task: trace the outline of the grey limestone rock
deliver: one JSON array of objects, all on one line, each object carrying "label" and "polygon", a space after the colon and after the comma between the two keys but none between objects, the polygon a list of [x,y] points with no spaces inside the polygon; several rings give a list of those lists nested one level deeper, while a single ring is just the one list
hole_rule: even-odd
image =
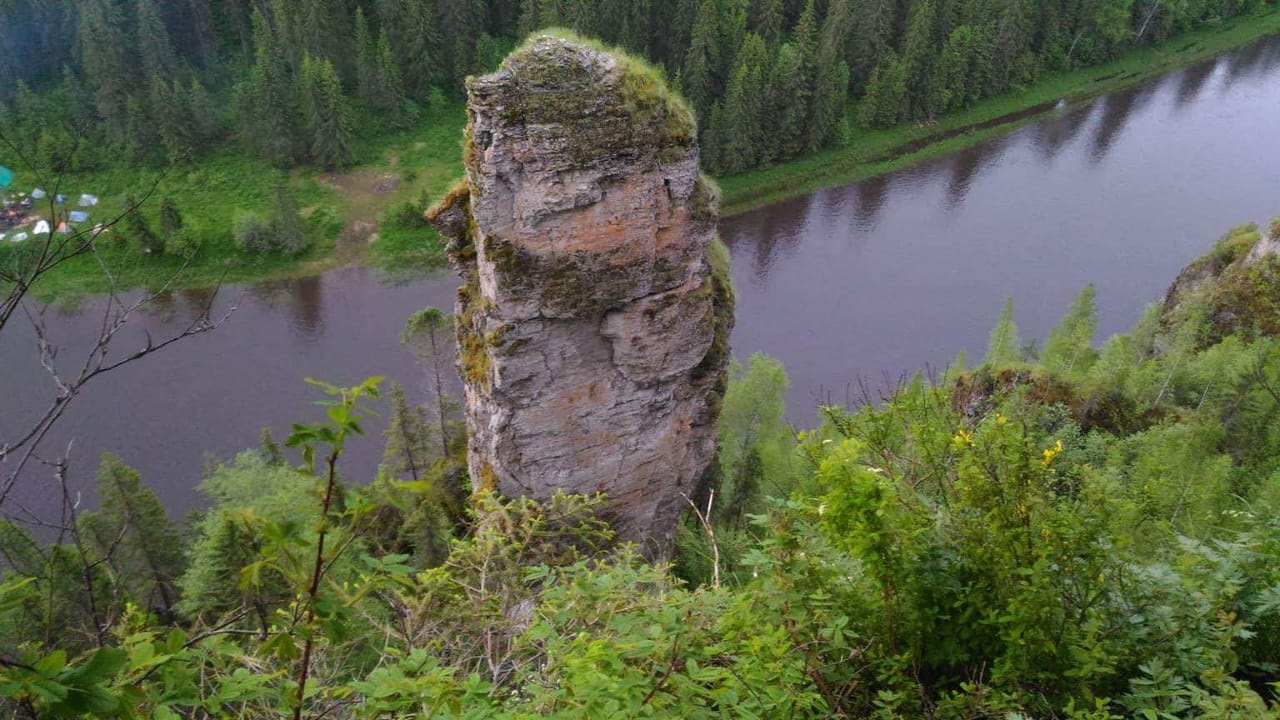
[{"label": "grey limestone rock", "polygon": [[640,543],[650,557],[668,556],[677,522],[715,453],[717,416],[723,394],[733,302],[726,269],[708,260],[715,237],[718,192],[699,172],[695,125],[689,110],[652,69],[628,57],[561,37],[541,36],[510,55],[496,73],[468,81],[469,122],[464,156],[466,179],[427,216],[450,240],[450,254],[464,282],[455,308],[470,441],[468,461],[474,484],[494,486],[503,495],[547,499],[557,491],[606,494],[610,517],[621,538]]}]

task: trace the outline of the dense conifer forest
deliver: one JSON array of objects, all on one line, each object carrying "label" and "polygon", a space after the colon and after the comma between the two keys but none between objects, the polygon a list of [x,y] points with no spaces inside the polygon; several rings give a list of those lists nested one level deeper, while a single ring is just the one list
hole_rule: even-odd
[{"label": "dense conifer forest", "polygon": [[226,0],[75,0],[15,0],[0,7],[0,92],[6,136],[49,168],[87,170],[110,164],[177,161],[237,137],[255,154],[283,168],[300,162],[337,167],[351,160],[353,135],[445,109],[449,99],[459,97],[466,76],[492,69],[520,37],[537,28],[560,25],[644,56],[661,67],[695,109],[701,128],[705,167],[723,175],[786,160],[838,141],[852,132],[845,107],[855,103],[854,123],[868,128],[923,121],[992,95],[1027,86],[1045,72],[1094,64],[1116,57],[1123,50],[1264,7],[1265,0],[684,0]]}]

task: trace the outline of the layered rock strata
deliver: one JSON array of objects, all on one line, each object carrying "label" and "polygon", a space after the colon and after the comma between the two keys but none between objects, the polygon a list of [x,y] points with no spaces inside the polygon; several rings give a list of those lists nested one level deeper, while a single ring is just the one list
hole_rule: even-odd
[{"label": "layered rock strata", "polygon": [[714,455],[733,310],[725,258],[713,247],[718,197],[714,186],[699,174],[695,126],[690,112],[651,68],[627,57],[564,38],[543,35],[511,54],[496,73],[468,81],[468,127],[464,154],[466,177],[427,217],[450,241],[451,258],[464,281],[456,306],[460,370],[464,379],[471,476],[478,486],[489,485],[505,495],[546,499],[558,492],[606,494],[610,518],[621,538],[638,542],[651,557],[665,557],[671,546],[677,521]]}]

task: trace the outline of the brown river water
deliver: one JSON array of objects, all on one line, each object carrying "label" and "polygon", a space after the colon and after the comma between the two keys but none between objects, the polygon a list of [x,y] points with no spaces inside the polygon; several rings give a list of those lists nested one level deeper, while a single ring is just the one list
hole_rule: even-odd
[{"label": "brown river water", "polygon": [[[731,249],[738,302],[733,348],[739,359],[761,351],[782,360],[792,380],[787,413],[799,425],[815,422],[817,404],[859,400],[861,384],[877,389],[922,369],[942,367],[961,351],[979,359],[1002,302],[1012,296],[1023,340],[1044,337],[1085,283],[1097,285],[1101,338],[1130,328],[1146,304],[1158,298],[1180,268],[1231,226],[1280,214],[1280,40],[1278,36],[1118,93],[1059,109],[1000,138],[884,176],[782,202],[722,221],[721,234]],[[196,489],[208,456],[226,458],[256,443],[264,425],[282,440],[290,424],[320,417],[307,376],[347,385],[370,375],[386,375],[419,394],[424,380],[397,338],[405,318],[424,305],[450,309],[458,279],[449,273],[395,283],[367,268],[347,267],[314,277],[223,289],[215,302],[239,308],[225,325],[100,379],[75,401],[47,447],[63,449],[72,438],[72,485],[89,489],[99,453],[110,450],[138,469],[174,515],[202,505]],[[35,360],[34,338],[16,321],[0,342],[0,438],[28,424],[53,397],[53,385]],[[119,351],[139,342],[145,329],[158,337],[181,326],[208,300],[206,292],[174,292],[164,306],[137,320]],[[100,303],[90,297],[73,310],[48,310],[50,334],[69,363],[99,320]],[[344,468],[347,479],[362,482],[371,476],[381,454],[383,422],[375,421],[352,446]],[[29,470],[14,499],[40,514],[55,511],[58,497],[46,469]]]}]

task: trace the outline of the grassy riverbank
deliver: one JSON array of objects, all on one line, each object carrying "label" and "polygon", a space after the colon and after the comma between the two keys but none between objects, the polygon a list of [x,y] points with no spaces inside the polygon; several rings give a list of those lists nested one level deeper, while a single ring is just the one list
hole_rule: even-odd
[{"label": "grassy riverbank", "polygon": [[[356,166],[337,174],[304,167],[287,173],[246,155],[236,144],[229,144],[190,165],[163,171],[152,168],[119,168],[62,179],[64,191],[98,193],[103,203],[93,211],[93,222],[107,221],[123,207],[128,196],[142,197],[155,185],[143,214],[158,231],[160,198],[171,198],[183,215],[186,232],[201,248],[192,259],[144,254],[127,242],[123,224],[107,234],[96,255],[79,258],[45,279],[40,292],[43,298],[108,290],[104,267],[110,269],[121,287],[153,286],[197,287],[310,274],[356,260],[393,271],[423,269],[444,262],[438,236],[428,228],[395,218],[412,218],[460,174],[461,139],[465,116],[459,103],[433,109],[409,128],[387,129],[370,119],[355,146]],[[1024,91],[991,98],[926,126],[906,125],[879,131],[855,130],[843,145],[773,167],[719,179],[724,195],[723,210],[727,216],[827,186],[856,181],[950,152],[1008,131],[1051,109],[1058,100],[1081,101],[1162,74],[1280,31],[1280,11],[1273,10],[1182,35],[1162,45],[1135,50],[1106,65],[1050,75]],[[298,256],[255,255],[237,248],[231,232],[238,218],[247,213],[264,215],[278,184],[287,185],[304,217],[312,245]],[[18,188],[28,189],[37,179],[20,172]],[[0,242],[0,263],[15,249]]]},{"label": "grassy riverbank", "polygon": [[991,97],[965,110],[941,116],[935,124],[925,126],[905,125],[877,131],[855,130],[846,143],[778,166],[718,179],[724,194],[723,214],[731,215],[829,186],[848,183],[888,172],[955,150],[1008,131],[1052,109],[1060,98],[1074,103],[1114,91],[1241,46],[1280,31],[1280,10],[1273,8],[1264,13],[1234,18],[1213,27],[1184,33],[1158,46],[1136,49],[1111,62],[1102,65],[1044,76],[1027,90]]}]

